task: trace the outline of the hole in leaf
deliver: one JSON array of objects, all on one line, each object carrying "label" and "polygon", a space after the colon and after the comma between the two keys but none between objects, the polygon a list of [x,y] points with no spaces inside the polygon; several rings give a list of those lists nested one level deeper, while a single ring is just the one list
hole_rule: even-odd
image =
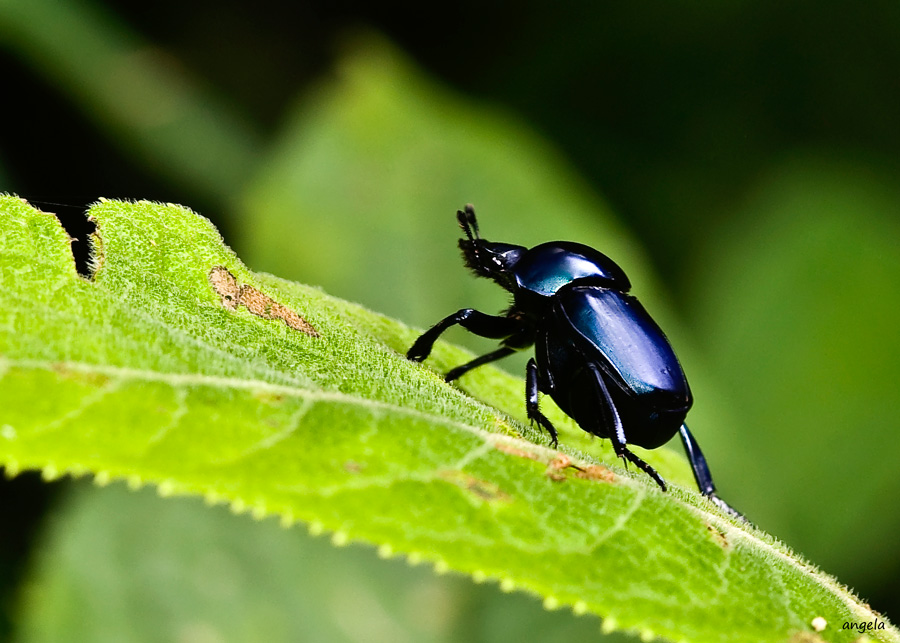
[{"label": "hole in leaf", "polygon": [[27,199],[30,203],[45,212],[54,214],[60,222],[66,232],[71,239],[71,248],[78,274],[87,278],[92,278],[91,261],[90,235],[96,231],[96,224],[89,219],[86,212],[90,204],[68,204]]}]

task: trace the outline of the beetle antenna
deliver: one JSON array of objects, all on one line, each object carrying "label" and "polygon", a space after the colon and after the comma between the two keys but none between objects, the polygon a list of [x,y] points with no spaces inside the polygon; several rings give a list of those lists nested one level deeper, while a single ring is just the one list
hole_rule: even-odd
[{"label": "beetle antenna", "polygon": [[480,238],[479,230],[475,213],[474,206],[471,204],[467,204],[464,210],[457,210],[457,217],[460,227],[462,227],[470,241],[474,241]]}]

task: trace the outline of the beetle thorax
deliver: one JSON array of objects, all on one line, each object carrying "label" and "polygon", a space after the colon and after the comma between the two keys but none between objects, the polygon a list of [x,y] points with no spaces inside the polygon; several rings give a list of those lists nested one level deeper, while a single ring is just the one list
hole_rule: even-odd
[{"label": "beetle thorax", "polygon": [[515,275],[518,288],[527,290],[543,296],[553,296],[561,287],[580,279],[591,278],[599,285],[622,292],[627,292],[630,288],[630,282],[622,269],[607,256],[585,245],[571,242],[552,242],[539,245],[530,249],[521,256],[515,267]]}]

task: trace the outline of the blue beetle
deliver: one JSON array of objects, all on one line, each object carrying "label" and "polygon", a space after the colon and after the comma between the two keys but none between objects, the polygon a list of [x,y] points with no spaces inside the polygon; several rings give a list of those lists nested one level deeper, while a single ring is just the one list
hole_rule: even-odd
[{"label": "blue beetle", "polygon": [[622,269],[607,256],[581,243],[549,242],[530,248],[481,239],[473,205],[467,205],[456,217],[467,238],[458,241],[466,264],[477,276],[488,277],[513,294],[513,303],[503,315],[496,316],[465,308],[439,321],[416,340],[406,357],[419,363],[428,357],[438,336],[456,324],[479,336],[503,340],[499,348],[449,371],[444,379],[449,383],[471,370],[534,345],[536,355],[528,361],[526,372],[526,408],[528,418],[549,432],[553,446],[557,445],[558,432],[539,408],[539,392],[547,393],[584,431],[611,440],[616,454],[646,472],[665,492],[667,484],[651,466],[627,448],[630,443],[653,450],[679,433],[701,493],[729,514],[742,516],[718,497],[705,457],[684,421],[693,397],[681,366],[667,338],[636,298],[628,293],[632,285]]}]

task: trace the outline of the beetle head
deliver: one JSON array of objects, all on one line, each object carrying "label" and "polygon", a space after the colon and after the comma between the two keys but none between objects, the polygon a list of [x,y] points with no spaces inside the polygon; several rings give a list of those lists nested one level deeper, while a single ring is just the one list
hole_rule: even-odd
[{"label": "beetle head", "polygon": [[471,204],[467,204],[464,210],[458,210],[457,217],[460,227],[465,231],[467,238],[459,240],[459,246],[462,252],[466,266],[475,272],[479,276],[490,278],[506,289],[512,291],[516,286],[516,280],[513,272],[516,263],[527,248],[510,244],[489,242],[480,237],[474,208]]}]

